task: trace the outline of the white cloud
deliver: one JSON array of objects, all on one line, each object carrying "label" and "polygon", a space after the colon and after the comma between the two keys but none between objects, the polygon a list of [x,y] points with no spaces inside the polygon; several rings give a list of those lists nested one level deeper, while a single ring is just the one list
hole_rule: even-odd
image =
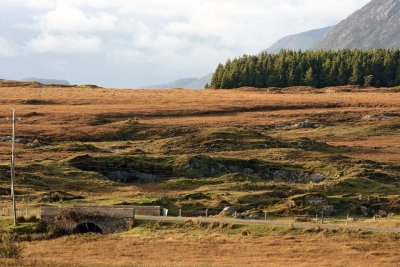
[{"label": "white cloud", "polygon": [[0,57],[11,57],[17,55],[18,51],[17,45],[10,42],[6,39],[2,37],[0,37]]},{"label": "white cloud", "polygon": [[52,31],[65,33],[76,32],[87,32],[108,31],[113,30],[117,19],[115,16],[102,12],[96,14],[88,15],[81,10],[77,8],[65,7],[58,7],[42,16],[38,16],[37,18],[40,28],[44,31]]},{"label": "white cloud", "polygon": [[[253,53],[264,48],[283,36],[315,28],[332,25],[369,1],[367,0],[285,0],[281,1],[271,0],[251,0],[244,2],[240,0],[133,0],[40,0],[13,0],[25,5],[47,11],[36,14],[37,26],[43,33],[53,32],[62,34],[81,33],[101,34],[101,32],[126,33],[126,41],[137,48],[156,49],[168,49],[172,46],[180,47],[184,46],[191,47],[186,42],[191,39],[209,39],[211,44],[215,46],[229,47],[243,53]],[[130,42],[133,35],[137,40]]]},{"label": "white cloud", "polygon": [[99,52],[102,45],[102,41],[98,38],[93,36],[69,35],[60,35],[42,34],[36,38],[29,41],[27,45],[28,52],[29,51],[41,53],[48,53],[71,54],[90,54]]},{"label": "white cloud", "polygon": [[[3,8],[9,12],[15,9],[15,14],[7,14],[10,21],[19,16],[20,20],[13,23],[5,22],[3,27],[9,27],[8,33],[11,37],[1,34],[8,39],[0,39],[0,56],[14,56],[22,51],[14,47],[24,47],[24,55],[40,53],[43,58],[47,53],[65,55],[64,61],[73,54],[82,55],[87,54],[96,59],[110,60],[113,69],[123,68],[118,64],[131,64],[130,69],[157,73],[156,68],[176,74],[171,79],[187,76],[200,76],[212,71],[217,63],[244,54],[257,53],[282,37],[286,35],[335,24],[370,0],[235,0],[0,0],[0,17]],[[148,75],[149,83],[156,83],[151,80],[158,77]],[[82,57],[83,64],[87,57]],[[167,75],[160,73],[161,78]],[[93,66],[94,73],[97,66]]]},{"label": "white cloud", "polygon": [[[313,0],[293,1],[273,1],[267,0],[261,1],[247,1],[244,5],[243,1],[205,1],[191,14],[185,17],[185,19],[180,21],[171,21],[166,28],[167,31],[173,34],[196,35],[202,37],[215,37],[220,39],[222,45],[241,48],[243,52],[254,52],[284,36],[315,28],[333,25],[353,11],[360,7],[360,5],[356,5],[354,1],[317,1]],[[363,0],[364,3],[369,0]]]}]

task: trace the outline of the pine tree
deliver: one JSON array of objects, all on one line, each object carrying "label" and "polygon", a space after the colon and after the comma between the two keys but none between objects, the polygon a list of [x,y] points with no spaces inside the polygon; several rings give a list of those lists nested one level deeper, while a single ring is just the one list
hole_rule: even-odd
[{"label": "pine tree", "polygon": [[399,64],[397,69],[395,77],[395,81],[394,86],[400,86],[400,64]]},{"label": "pine tree", "polygon": [[365,87],[369,87],[373,86],[374,82],[374,77],[373,75],[369,75],[364,78],[365,82],[364,85]]},{"label": "pine tree", "polygon": [[308,86],[316,86],[316,81],[313,69],[310,67],[307,71],[304,77],[304,84]]}]

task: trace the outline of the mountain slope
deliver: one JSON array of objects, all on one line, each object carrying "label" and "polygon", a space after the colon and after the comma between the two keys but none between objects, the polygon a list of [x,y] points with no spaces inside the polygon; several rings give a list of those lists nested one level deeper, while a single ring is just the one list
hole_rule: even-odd
[{"label": "mountain slope", "polygon": [[326,27],[323,28],[312,30],[293,35],[287,36],[279,40],[271,46],[262,52],[272,53],[276,53],[283,49],[294,50],[307,50],[311,48],[319,42],[333,27]]},{"label": "mountain slope", "polygon": [[198,89],[204,89],[205,85],[211,83],[211,79],[213,74],[209,74],[205,76],[200,78],[189,78],[179,79],[169,83],[156,85],[146,86],[142,88],[149,89],[166,89],[177,88]]},{"label": "mountain slope", "polygon": [[330,49],[334,50],[341,49],[352,49],[357,48],[362,49],[393,48],[400,47],[400,0],[373,0],[365,6],[351,15],[332,29],[314,48],[317,49]]},{"label": "mountain slope", "polygon": [[151,85],[143,87],[143,88],[148,89],[159,89],[178,88],[183,88],[187,85],[197,80],[196,78],[182,78],[184,79],[179,79],[165,84]]},{"label": "mountain slope", "polygon": [[197,79],[191,83],[187,85],[187,88],[200,89],[204,89],[205,85],[211,83],[211,81],[213,74],[211,73],[201,78]]}]

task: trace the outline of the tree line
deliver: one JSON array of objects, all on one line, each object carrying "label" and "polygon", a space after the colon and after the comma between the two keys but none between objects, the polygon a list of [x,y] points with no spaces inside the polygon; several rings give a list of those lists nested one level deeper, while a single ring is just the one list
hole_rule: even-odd
[{"label": "tree line", "polygon": [[247,55],[227,61],[225,64],[219,64],[214,73],[211,84],[206,87],[218,89],[227,89],[243,87],[256,87],[260,88],[271,87],[306,86],[318,87],[352,85],[382,87],[391,87],[400,85],[400,49],[379,49],[366,51],[358,50],[350,50],[328,51],[324,50],[314,51],[298,51],[282,50],[277,54],[273,54],[263,53],[257,56]]}]

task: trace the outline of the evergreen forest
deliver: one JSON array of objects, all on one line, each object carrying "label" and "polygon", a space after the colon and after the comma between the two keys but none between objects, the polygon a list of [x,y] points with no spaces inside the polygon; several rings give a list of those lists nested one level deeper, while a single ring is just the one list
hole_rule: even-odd
[{"label": "evergreen forest", "polygon": [[213,75],[211,84],[206,87],[218,89],[227,89],[243,87],[255,87],[259,88],[274,87],[305,86],[319,87],[351,85],[381,87],[391,87],[400,85],[400,49],[379,49],[366,51],[358,50],[350,50],[328,51],[324,50],[314,51],[298,51],[282,50],[276,54],[271,54],[263,53],[257,56],[247,55],[227,61],[225,64],[219,64]]}]

